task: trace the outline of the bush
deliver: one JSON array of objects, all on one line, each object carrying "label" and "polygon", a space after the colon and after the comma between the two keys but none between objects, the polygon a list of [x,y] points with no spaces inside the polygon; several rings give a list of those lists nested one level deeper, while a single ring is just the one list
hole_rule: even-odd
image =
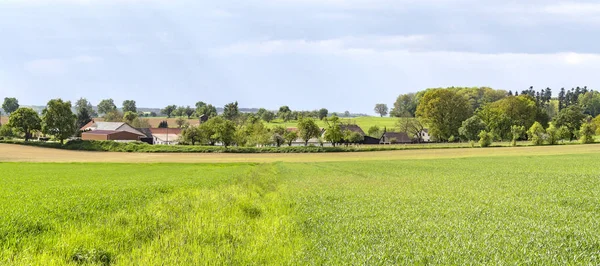
[{"label": "bush", "polygon": [[535,122],[531,127],[527,133],[529,138],[531,141],[533,145],[542,145],[544,141],[544,135],[545,131],[541,124],[539,122]]},{"label": "bush", "polygon": [[583,123],[579,131],[579,135],[580,141],[583,144],[587,144],[595,142],[593,137],[595,132],[595,129],[592,123],[586,122],[587,123]]},{"label": "bush", "polygon": [[479,143],[481,147],[487,147],[491,146],[492,142],[492,138],[493,138],[492,134],[488,133],[488,132],[484,130],[479,133],[479,139],[480,137]]}]

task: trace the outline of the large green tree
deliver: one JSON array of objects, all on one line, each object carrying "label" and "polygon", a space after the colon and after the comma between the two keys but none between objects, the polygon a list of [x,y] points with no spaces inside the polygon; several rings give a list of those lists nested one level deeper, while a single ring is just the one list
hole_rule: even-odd
[{"label": "large green tree", "polygon": [[167,116],[167,118],[170,118],[173,113],[177,108],[177,106],[175,105],[169,105],[162,109],[161,108],[161,113]]},{"label": "large green tree", "polygon": [[502,139],[510,139],[510,130],[512,125],[522,126],[528,129],[536,121],[542,111],[537,106],[534,100],[529,95],[521,95],[519,96],[509,96],[495,102],[487,104],[480,109],[477,114],[483,121],[494,135]]},{"label": "large green tree", "polygon": [[430,134],[439,140],[447,140],[452,136],[458,136],[458,130],[461,126],[463,121],[470,117],[473,112],[468,103],[466,98],[449,89],[433,89],[426,92],[420,100],[417,109],[416,115],[422,119],[429,127]]},{"label": "large green tree", "polygon": [[103,99],[105,100],[101,100],[97,107],[98,111],[98,113],[102,114],[106,114],[117,110],[117,108],[115,104],[114,103],[113,99]]},{"label": "large green tree", "polygon": [[479,116],[474,115],[468,119],[462,122],[462,126],[459,129],[460,136],[462,136],[466,138],[466,140],[473,141],[474,141],[478,140],[480,132],[485,130],[486,129],[486,125],[481,119]]},{"label": "large green tree", "polygon": [[584,113],[593,117],[600,115],[600,92],[594,91],[589,91],[584,94],[580,94],[579,97],[578,101]]},{"label": "large green tree", "polygon": [[414,117],[416,112],[417,106],[417,98],[415,93],[409,93],[407,94],[403,94],[398,97],[390,113],[391,116],[398,117]]},{"label": "large green tree", "polygon": [[54,99],[49,101],[42,113],[43,117],[42,118],[43,122],[42,131],[46,134],[52,135],[62,143],[64,143],[64,140],[74,135],[77,129],[76,126],[76,117],[71,110],[71,102],[66,100],[66,102],[61,99]]},{"label": "large green tree", "polygon": [[92,105],[88,100],[84,98],[81,98],[75,102],[75,110],[77,117],[77,127],[80,128],[82,127],[92,120],[92,117],[96,116],[97,114],[94,110]]},{"label": "large green tree", "polygon": [[204,115],[208,118],[210,118],[214,117],[218,115],[216,107],[212,106],[214,105],[203,103],[205,102],[199,102],[197,103],[196,104],[196,116],[200,117],[200,116]]},{"label": "large green tree", "polygon": [[25,134],[25,141],[28,141],[31,137],[32,131],[41,129],[41,120],[37,112],[30,108],[25,108],[21,107],[14,111],[10,114],[9,121],[7,125],[8,127],[16,129],[21,132]]},{"label": "large green tree", "polygon": [[236,120],[239,116],[240,114],[239,112],[238,101],[231,103],[225,105],[223,115],[224,118],[228,120],[232,121]]},{"label": "large green tree", "polygon": [[374,108],[374,111],[382,117],[387,116],[389,110],[387,105],[382,103],[378,103],[380,104],[376,104]]},{"label": "large green tree", "polygon": [[331,142],[334,147],[343,140],[344,135],[341,129],[339,118],[335,115],[334,115],[328,119],[327,120],[328,127],[325,132],[324,135],[324,139],[329,142]]},{"label": "large green tree", "polygon": [[321,120],[327,117],[328,117],[328,109],[324,108],[321,108],[318,113],[318,117],[320,121]]},{"label": "large green tree", "polygon": [[554,123],[556,127],[560,127],[565,126],[568,128],[571,133],[570,140],[573,140],[575,137],[574,131],[579,130],[586,116],[581,108],[577,105],[571,105],[559,111],[558,115],[554,117],[553,123]]},{"label": "large green tree", "polygon": [[320,129],[313,119],[309,118],[302,118],[298,123],[298,132],[301,139],[304,140],[306,146],[308,145],[308,141],[312,138],[314,138],[318,137],[320,133]]},{"label": "large green tree", "polygon": [[18,109],[20,105],[19,104],[17,99],[15,98],[6,97],[5,99],[4,97],[4,101],[2,105],[2,109],[9,115]]},{"label": "large green tree", "polygon": [[136,101],[132,100],[125,100],[123,103],[123,113],[131,112],[136,113],[137,113],[137,110]]}]

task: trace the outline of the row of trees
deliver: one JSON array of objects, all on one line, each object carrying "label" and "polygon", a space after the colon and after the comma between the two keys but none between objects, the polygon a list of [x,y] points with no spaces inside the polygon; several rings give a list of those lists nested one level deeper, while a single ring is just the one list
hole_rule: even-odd
[{"label": "row of trees", "polygon": [[268,128],[260,121],[261,119],[258,115],[250,114],[243,120],[241,120],[237,123],[222,116],[216,116],[203,123],[198,126],[187,126],[183,128],[181,142],[184,144],[197,145],[195,144],[210,145],[214,145],[220,143],[225,146],[256,146],[275,145],[279,147],[286,144],[291,146],[294,141],[298,139],[304,140],[304,146],[308,145],[309,140],[316,138],[322,146],[325,142],[329,142],[335,145],[342,143],[348,145],[352,143],[359,143],[363,141],[363,137],[361,134],[347,130],[342,130],[342,126],[338,117],[334,115],[329,118],[324,119],[328,125],[326,132],[322,136],[322,131],[313,118],[309,117],[301,118],[298,122],[297,130],[289,130],[281,126],[276,126],[272,128]]},{"label": "row of trees", "polygon": [[[568,133],[568,139],[573,140],[577,137],[584,124],[594,129],[595,125],[591,118],[600,115],[600,93],[586,88],[577,88],[564,93],[568,96],[559,96],[559,100],[551,97],[552,93],[550,88],[544,89],[537,92],[530,88],[519,93],[508,92],[485,87],[479,88],[452,88],[428,89],[422,92],[399,95],[391,114],[398,117],[417,117],[411,121],[407,120],[404,131],[409,132],[409,128],[421,127],[414,125],[419,123],[427,125],[430,134],[438,141],[450,141],[457,140],[478,141],[481,130],[491,135],[494,140],[510,140],[514,138],[512,130],[513,126],[529,129],[537,122],[544,128],[554,127]],[[524,133],[516,138],[525,139]]]},{"label": "row of trees", "polygon": [[30,139],[34,132],[38,131],[51,136],[63,143],[64,140],[74,135],[77,131],[77,124],[76,126],[77,116],[71,111],[72,107],[71,102],[58,99],[54,99],[49,101],[43,111],[41,117],[34,109],[23,107],[19,107],[15,110],[11,109],[4,109],[11,110],[8,124],[2,126],[2,135],[11,135],[17,133],[23,134],[26,141]]}]

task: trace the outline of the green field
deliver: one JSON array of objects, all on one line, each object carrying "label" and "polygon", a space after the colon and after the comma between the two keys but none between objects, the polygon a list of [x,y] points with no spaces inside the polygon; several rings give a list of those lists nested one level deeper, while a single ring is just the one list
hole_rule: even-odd
[{"label": "green field", "polygon": [[[68,264],[161,265],[250,264],[293,265],[482,264],[596,265],[600,263],[600,183],[597,164],[599,153],[535,156],[527,152],[529,148],[522,148],[523,155],[437,159],[433,150],[431,159],[415,159],[342,162],[187,164],[65,163],[0,163],[0,265],[57,265]],[[489,149],[491,155],[506,148]]]},{"label": "green field", "polygon": [[[381,128],[387,127],[388,129],[397,128],[397,124],[400,118],[390,117],[357,117],[355,118],[340,118],[340,121],[344,123],[356,124],[363,129],[366,133],[371,126],[377,126]],[[286,127],[297,127],[297,121],[284,122],[278,119],[266,124],[269,128],[278,125]],[[321,127],[326,127],[326,123],[319,120],[315,122]]]}]

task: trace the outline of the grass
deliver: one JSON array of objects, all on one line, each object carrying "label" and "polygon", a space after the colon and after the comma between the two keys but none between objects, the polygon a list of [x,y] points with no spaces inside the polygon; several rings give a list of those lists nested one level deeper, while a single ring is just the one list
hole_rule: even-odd
[{"label": "grass", "polygon": [[[273,265],[422,264],[600,264],[600,228],[600,184],[596,164],[600,157],[596,145],[453,150],[459,153],[463,151],[486,152],[470,157],[445,158],[438,153],[452,150],[423,150],[430,156],[419,160],[397,157],[369,161],[361,160],[332,162],[191,164],[65,163],[0,163],[0,264],[17,265],[77,264],[128,265],[269,264]],[[328,154],[344,158],[345,154]],[[391,152],[402,155],[408,151]]]},{"label": "grass", "polygon": [[[366,133],[371,126],[378,126],[382,129],[385,127],[392,129],[397,127],[398,118],[390,117],[357,117],[355,118],[341,118],[341,121],[347,123],[356,124],[362,128]],[[176,121],[178,117],[173,117],[168,119],[165,117],[146,117],[152,127],[158,127],[159,123],[166,120],[170,127],[177,127]],[[269,123],[266,123],[267,127],[273,127],[278,125],[286,127],[297,127],[297,121],[284,122],[280,119],[277,119]],[[186,119],[190,125],[198,125],[199,123],[198,119],[194,118],[190,119]],[[317,124],[321,127],[327,127],[324,121],[316,120]],[[102,118],[95,118],[96,121],[102,121]]]},{"label": "grass", "polygon": [[[398,118],[392,117],[358,117],[354,118],[340,118],[340,121],[344,123],[356,124],[364,130],[362,131],[368,132],[368,129],[373,126],[377,126],[381,128],[381,129],[385,128],[390,129],[397,128]],[[268,128],[269,127],[279,126],[288,127],[297,127],[297,121],[282,122],[279,118],[275,120],[266,124]],[[326,123],[317,119],[317,125],[323,128],[327,127]]]}]

